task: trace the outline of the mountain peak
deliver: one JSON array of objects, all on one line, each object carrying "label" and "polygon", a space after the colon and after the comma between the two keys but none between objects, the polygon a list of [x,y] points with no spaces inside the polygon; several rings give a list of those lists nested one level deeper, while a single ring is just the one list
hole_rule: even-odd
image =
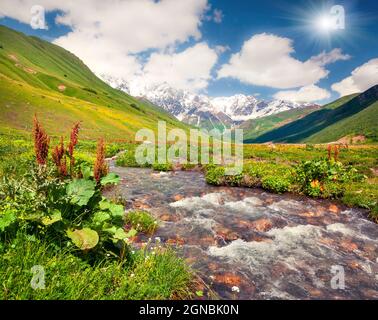
[{"label": "mountain peak", "polygon": [[198,94],[183,90],[172,88],[168,83],[163,83],[149,86],[101,75],[101,78],[115,88],[122,90],[134,96],[140,96],[163,108],[180,120],[190,124],[208,127],[211,122],[211,127],[215,127],[219,124],[223,127],[229,127],[244,121],[259,118],[297,108],[307,107],[314,104],[302,104],[280,100],[267,101],[257,99],[254,95],[237,94],[232,96],[211,98],[203,94]]}]

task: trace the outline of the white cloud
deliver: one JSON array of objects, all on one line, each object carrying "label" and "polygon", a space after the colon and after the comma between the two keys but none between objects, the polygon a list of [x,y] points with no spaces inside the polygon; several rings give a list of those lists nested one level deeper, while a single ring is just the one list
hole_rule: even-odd
[{"label": "white cloud", "polygon": [[331,86],[332,90],[338,92],[342,96],[355,93],[362,92],[377,84],[378,84],[378,58],[376,58],[371,60],[359,67],[353,70],[350,76],[337,83],[335,83]]},{"label": "white cloud", "polygon": [[352,57],[351,56],[347,54],[343,54],[341,49],[340,48],[336,48],[331,51],[327,53],[327,52],[324,51],[318,55],[311,58],[311,60],[321,66],[324,66],[328,64],[333,63],[340,60],[344,60],[342,61],[348,60]]},{"label": "white cloud", "polygon": [[228,46],[216,45],[218,46],[215,46],[214,50],[215,48],[215,50],[218,54],[222,54],[227,51],[230,50],[230,47]]},{"label": "white cloud", "polygon": [[164,53],[153,53],[143,69],[143,72],[141,76],[142,80],[148,85],[156,85],[164,82],[177,89],[187,90],[196,92],[206,88],[211,77],[211,71],[217,61],[218,56],[215,50],[210,48],[207,44],[202,42],[179,53],[168,54]]},{"label": "white cloud", "polygon": [[[178,45],[193,39],[199,42],[202,36],[200,31],[201,21],[209,7],[206,0],[187,0],[183,1],[171,0],[111,0],[107,1],[99,0],[39,0],[38,4],[42,5],[47,11],[59,10],[63,12],[57,17],[56,22],[71,27],[72,31],[53,42],[72,52],[84,61],[94,72],[128,79],[140,76],[145,72],[152,81],[156,81],[161,74],[161,82],[174,78],[176,82],[170,81],[174,86],[189,87],[191,82],[194,88],[201,88],[205,86],[209,77],[209,68],[216,55],[212,50],[202,43],[182,53],[174,54]],[[8,16],[28,24],[31,18],[30,8],[35,4],[35,0],[1,0],[0,15]],[[153,53],[149,59],[147,54],[147,63],[145,68],[139,58],[139,54],[149,50],[168,53]],[[174,76],[171,68],[177,68],[177,74],[184,76],[181,80]],[[185,60],[190,71],[182,65]],[[193,56],[195,51],[200,56]],[[165,69],[158,69],[157,65]]]},{"label": "white cloud", "polygon": [[218,73],[218,78],[224,78],[229,77],[237,79],[244,83],[283,89],[295,88],[315,84],[321,79],[327,76],[329,72],[323,66],[327,64],[338,60],[347,58],[339,49],[331,51],[330,53],[323,53],[306,61],[302,61],[295,59],[290,55],[294,52],[293,43],[291,39],[281,37],[271,34],[262,33],[254,36],[244,43],[240,52],[232,55],[229,63],[222,66]]},{"label": "white cloud", "polygon": [[274,96],[275,99],[296,102],[300,103],[313,102],[320,101],[331,97],[330,92],[326,90],[315,85],[310,85],[301,88],[298,90],[291,90],[281,91],[277,92]]}]

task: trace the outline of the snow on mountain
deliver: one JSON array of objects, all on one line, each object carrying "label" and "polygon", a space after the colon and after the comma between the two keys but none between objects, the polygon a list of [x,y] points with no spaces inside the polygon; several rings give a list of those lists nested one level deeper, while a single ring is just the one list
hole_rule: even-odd
[{"label": "snow on mountain", "polygon": [[194,125],[207,128],[220,127],[229,127],[240,123],[247,120],[254,119],[297,108],[303,108],[314,104],[301,104],[293,102],[278,100],[269,101],[259,100],[254,97],[241,94],[228,97],[222,97],[212,98],[205,95],[192,93],[187,91],[175,89],[165,83],[157,85],[152,85],[148,86],[134,81],[130,82],[102,75],[100,76],[103,80],[113,87],[123,91],[133,96],[142,97],[163,108],[181,121]]}]

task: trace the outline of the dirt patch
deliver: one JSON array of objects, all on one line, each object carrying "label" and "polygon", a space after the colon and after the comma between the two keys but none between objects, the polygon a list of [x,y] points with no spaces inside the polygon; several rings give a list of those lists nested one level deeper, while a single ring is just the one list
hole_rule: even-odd
[{"label": "dirt patch", "polygon": [[372,168],[370,169],[374,176],[378,176],[378,168]]},{"label": "dirt patch", "polygon": [[[21,69],[22,69],[26,72],[32,74],[37,74],[37,72],[33,69],[29,67],[27,67],[18,62],[14,64],[16,65],[15,66]],[[16,56],[15,58],[17,59]]]},{"label": "dirt patch", "polygon": [[66,86],[62,84],[61,84],[59,85],[58,86],[58,90],[62,92],[66,90]]},{"label": "dirt patch", "polygon": [[355,136],[346,136],[342,138],[337,141],[338,143],[347,144],[355,144],[364,143],[366,141],[366,137],[363,135],[357,135]]},{"label": "dirt patch", "polygon": [[12,60],[16,62],[20,61],[19,60],[16,55],[12,54],[9,54],[8,57]]},{"label": "dirt patch", "polygon": [[28,73],[33,74],[37,74],[37,73],[34,69],[27,67],[23,67],[23,70]]}]

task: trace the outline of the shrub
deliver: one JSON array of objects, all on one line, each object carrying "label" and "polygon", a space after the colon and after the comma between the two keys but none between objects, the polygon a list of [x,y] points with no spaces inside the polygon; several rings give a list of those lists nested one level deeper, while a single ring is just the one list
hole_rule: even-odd
[{"label": "shrub", "polygon": [[96,90],[90,88],[84,87],[83,90],[84,90],[97,95],[98,94]]},{"label": "shrub", "polygon": [[187,163],[182,165],[182,170],[185,171],[189,171],[195,169],[197,165],[195,164]]},{"label": "shrub", "polygon": [[108,144],[106,147],[106,155],[104,155],[108,158],[112,157],[116,155],[121,151],[121,147],[119,145],[113,144]]},{"label": "shrub", "polygon": [[319,160],[304,161],[295,167],[295,179],[299,184],[302,191],[306,194],[315,197],[340,197],[343,195],[344,189],[340,184],[350,181],[358,181],[365,178],[361,175],[353,168],[344,166],[341,162],[335,161],[332,159],[317,159]]},{"label": "shrub", "polygon": [[164,171],[162,172],[172,171],[173,169],[173,168],[172,164],[168,163],[163,164],[155,163],[154,163],[152,167],[153,167],[153,170],[158,171]]},{"label": "shrub", "polygon": [[345,191],[345,187],[343,184],[332,182],[334,181],[325,181],[323,185],[323,189],[321,191],[321,197],[326,198],[334,198],[338,199],[342,197],[344,195]]},{"label": "shrub", "polygon": [[121,155],[120,155],[116,161],[116,163],[118,166],[127,167],[140,167],[140,166],[136,161],[134,154],[129,150],[127,151],[126,151]]},{"label": "shrub", "polygon": [[132,103],[131,102],[130,106],[135,109],[143,113],[144,113],[146,112],[137,105],[138,104]]},{"label": "shrub", "polygon": [[287,178],[278,176],[267,176],[262,178],[262,187],[267,190],[277,193],[283,193],[288,191],[290,186],[290,182]]},{"label": "shrub", "polygon": [[226,184],[232,186],[240,186],[242,182],[243,178],[243,174],[237,174],[235,175],[225,175],[224,178]]},{"label": "shrub", "polygon": [[225,173],[225,169],[226,168],[213,165],[208,165],[206,168],[206,174],[205,178],[207,183],[210,184],[220,186],[218,185],[222,185],[225,183],[224,178]]},{"label": "shrub", "polygon": [[153,218],[149,212],[140,210],[136,210],[134,211],[129,211],[125,217],[125,222],[131,226],[131,227],[140,232],[143,232],[147,234],[153,234],[158,226],[157,221]]}]

